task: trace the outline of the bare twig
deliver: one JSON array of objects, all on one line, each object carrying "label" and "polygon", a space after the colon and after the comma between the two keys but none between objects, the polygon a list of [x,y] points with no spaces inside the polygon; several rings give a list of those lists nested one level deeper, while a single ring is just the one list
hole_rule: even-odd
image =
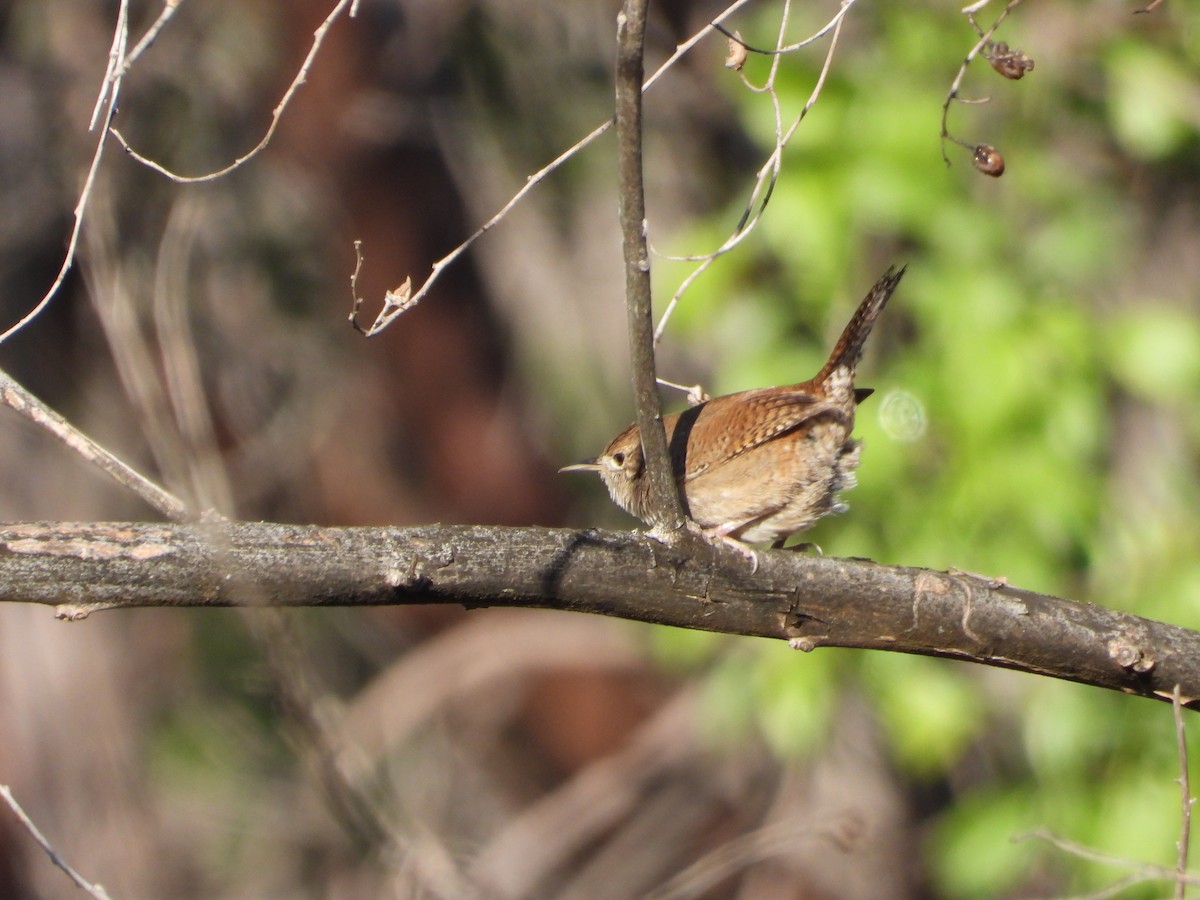
[{"label": "bare twig", "polygon": [[8,785],[0,784],[0,794],[26,830],[49,856],[53,864],[63,870],[78,887],[97,900],[111,900],[102,886],[88,881],[66,862],[43,835],[14,797]]},{"label": "bare twig", "polygon": [[685,385],[670,381],[659,377],[656,382],[662,386],[677,390],[685,394],[688,402],[689,406],[695,406],[708,401],[712,398],[708,393],[704,391],[702,385],[698,384],[690,385]]},{"label": "bare twig", "polygon": [[748,4],[752,0],[735,0],[718,15],[686,41],[678,45],[676,49],[668,59],[663,62],[646,81],[642,91],[648,90],[655,83],[681,58],[705,37],[717,30],[719,24],[731,16],[742,7]]},{"label": "bare twig", "polygon": [[[450,266],[480,238],[494,227],[529,193],[562,165],[613,128],[614,120],[610,119],[598,126],[539,170],[526,178],[525,182],[499,210],[464,241],[432,265],[430,273],[415,291],[411,290],[411,279],[405,280],[410,289],[390,292],[373,323],[367,328],[361,327],[357,320],[359,301],[350,315],[351,326],[369,338],[382,331],[397,317],[423,300],[446,268]],[[735,0],[708,24],[678,46],[675,50],[645,81],[642,90],[647,91],[688,52],[705,37],[715,32],[720,24],[752,0]]]},{"label": "bare twig", "polygon": [[74,427],[59,414],[36,398],[4,371],[0,369],[0,402],[47,431],[68,447],[109,475],[120,484],[132,491],[168,519],[175,521],[185,521],[190,517],[187,505],[182,501],[145,477]]},{"label": "bare twig", "polygon": [[273,138],[284,112],[299,89],[303,85],[328,32],[336,20],[349,8],[351,18],[356,14],[357,0],[340,0],[314,33],[312,44],[296,75],[273,111],[270,123],[259,142],[250,150],[223,168],[198,176],[186,176],[175,173],[156,161],[135,151],[118,129],[110,126],[108,130],[131,158],[178,184],[194,184],[216,180],[239,168],[264,150]]},{"label": "bare twig", "polygon": [[177,183],[186,184],[208,181],[218,178],[239,167],[264,149],[275,133],[284,110],[305,80],[325,36],[335,20],[349,7],[351,17],[355,15],[358,0],[340,0],[324,22],[314,31],[314,41],[296,76],[273,112],[271,122],[262,139],[252,150],[221,170],[204,175],[192,177],[178,175],[135,151],[112,124],[123,79],[133,62],[149,47],[172,16],[182,0],[167,0],[158,18],[130,53],[126,53],[128,38],[128,0],[121,0],[107,67],[94,108],[89,130],[93,130],[98,120],[104,119],[100,134],[74,213],[74,224],[60,269],[50,288],[38,303],[16,323],[0,334],[0,344],[25,327],[45,309],[58,293],[74,263],[85,214],[110,132],[131,157]]},{"label": "bare twig", "polygon": [[642,99],[644,38],[648,0],[626,0],[617,19],[616,114],[619,216],[622,234],[630,353],[636,408],[650,492],[649,519],[653,529],[663,537],[676,536],[686,524],[678,487],[672,472],[656,380],[654,354],[654,334],[649,255],[647,247],[642,145]]},{"label": "bare twig", "polygon": [[748,44],[737,35],[731,32],[717,21],[712,22],[712,27],[750,52],[762,55],[784,55],[803,48],[821,39],[835,27],[855,0],[843,0],[841,10],[823,27],[806,38],[788,45],[781,45],[771,49],[758,49]]},{"label": "bare twig", "polygon": [[364,260],[361,240],[355,240],[353,244],[356,261],[355,267],[350,279],[352,298],[352,307],[348,319],[351,325],[356,330],[365,335],[368,333],[358,324],[358,316],[363,300],[359,292],[358,282]]},{"label": "bare twig", "polygon": [[1190,822],[1192,808],[1196,801],[1190,794],[1190,783],[1186,735],[1182,712],[1181,689],[1176,684],[1172,696],[1178,756],[1180,765],[1181,821],[1177,852],[1175,900],[1184,900],[1185,894],[1190,838]]},{"label": "bare twig", "polygon": [[[479,239],[496,225],[535,187],[564,163],[608,131],[614,122],[610,119],[597,127],[541,169],[527,177],[525,184],[490,218],[465,240],[445,256],[434,263],[426,280],[414,293],[411,288],[411,278],[407,278],[400,288],[387,293],[383,307],[370,328],[362,328],[356,318],[363,301],[356,294],[354,307],[349,318],[351,325],[364,336],[371,337],[383,330],[398,316],[419,303],[426,295],[445,269],[451,265]],[[356,254],[360,251],[362,242],[355,240]],[[356,264],[355,283],[360,266]]]},{"label": "bare twig", "polygon": [[[363,300],[358,291],[358,281],[364,259],[361,240],[354,240],[356,260],[355,270],[351,277],[351,284],[353,300],[349,321],[352,327],[362,335],[370,337],[374,331],[374,326],[370,329],[364,329],[358,321],[358,316]],[[418,298],[413,296],[411,277],[407,277],[397,288],[386,291],[382,315],[386,312],[396,316],[416,304]],[[435,269],[443,263],[447,265],[463,251],[467,245],[461,245],[458,251],[440,263],[435,265]],[[485,223],[485,229],[490,227],[493,222]],[[483,228],[477,234],[482,234]]]},{"label": "bare twig", "polygon": [[128,0],[122,0],[119,6],[112,47],[110,51],[108,66],[99,91],[89,130],[93,129],[102,112],[104,121],[80,195],[73,213],[74,222],[62,263],[53,283],[39,302],[16,323],[0,334],[1,344],[35,319],[57,295],[74,262],[86,209],[91,196],[107,139],[107,132],[116,110],[119,93],[124,73],[125,49],[128,38]]}]

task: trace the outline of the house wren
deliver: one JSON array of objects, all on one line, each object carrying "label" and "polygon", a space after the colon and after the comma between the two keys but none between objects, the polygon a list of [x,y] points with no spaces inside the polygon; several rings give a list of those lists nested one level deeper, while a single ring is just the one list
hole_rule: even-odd
[{"label": "house wren", "polygon": [[[838,492],[853,487],[860,454],[859,442],[851,438],[856,406],[873,391],[854,387],[855,369],[870,331],[905,271],[891,268],[877,281],[848,323],[824,366],[812,379],[793,385],[755,389],[718,397],[663,418],[671,461],[685,511],[710,540],[728,543],[757,562],[745,543],[769,542],[779,548],[791,534],[810,528],[820,516],[845,510]],[[648,516],[649,492],[638,425],[633,424],[617,435],[597,458],[565,467],[559,471],[594,471],[600,474],[616,504],[645,522]]]}]

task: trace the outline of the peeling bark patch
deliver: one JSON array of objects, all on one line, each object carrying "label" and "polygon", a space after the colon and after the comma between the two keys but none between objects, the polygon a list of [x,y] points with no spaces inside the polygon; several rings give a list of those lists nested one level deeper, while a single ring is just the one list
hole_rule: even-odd
[{"label": "peeling bark patch", "polygon": [[6,387],[3,391],[4,404],[19,412],[23,411],[27,408],[24,399],[21,394],[10,387]]},{"label": "peeling bark patch", "polygon": [[109,541],[76,539],[68,540],[53,540],[30,538],[7,541],[3,544],[9,552],[34,555],[72,557],[85,560],[129,559],[142,561],[174,553],[169,544],[141,542],[131,544]]},{"label": "peeling bark patch", "polygon": [[970,625],[970,618],[972,610],[973,590],[968,590],[963,606],[961,622],[961,627],[964,635],[978,645],[982,645],[986,642],[980,636],[973,631]]},{"label": "peeling bark patch", "polygon": [[93,612],[109,609],[117,608],[117,604],[99,603],[92,603],[88,604],[63,604],[55,607],[55,618],[62,621],[74,622],[84,620]]}]

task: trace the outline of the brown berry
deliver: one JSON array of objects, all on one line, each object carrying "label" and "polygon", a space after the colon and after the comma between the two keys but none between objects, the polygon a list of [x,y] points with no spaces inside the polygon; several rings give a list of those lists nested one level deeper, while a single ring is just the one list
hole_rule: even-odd
[{"label": "brown berry", "polygon": [[1005,172],[1005,163],[1003,157],[998,150],[990,145],[980,145],[975,148],[972,160],[975,167],[981,172],[993,177],[1000,177]]}]

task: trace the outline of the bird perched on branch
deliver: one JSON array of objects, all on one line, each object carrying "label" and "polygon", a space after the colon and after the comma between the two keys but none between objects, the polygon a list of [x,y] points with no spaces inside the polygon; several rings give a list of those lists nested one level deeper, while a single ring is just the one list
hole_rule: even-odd
[{"label": "bird perched on branch", "polygon": [[[845,510],[838,494],[854,486],[861,445],[851,437],[857,405],[873,391],[854,387],[855,373],[867,336],[906,270],[892,267],[873,286],[845,328],[824,366],[812,379],[792,385],[754,389],[718,397],[663,418],[671,463],[686,514],[709,539],[730,544],[756,562],[746,543],[768,542],[780,548],[789,536],[809,528],[823,515]],[[649,492],[639,428],[635,423],[617,435],[597,458],[565,467],[559,471],[597,471],[617,505],[646,522],[649,514]]]}]

